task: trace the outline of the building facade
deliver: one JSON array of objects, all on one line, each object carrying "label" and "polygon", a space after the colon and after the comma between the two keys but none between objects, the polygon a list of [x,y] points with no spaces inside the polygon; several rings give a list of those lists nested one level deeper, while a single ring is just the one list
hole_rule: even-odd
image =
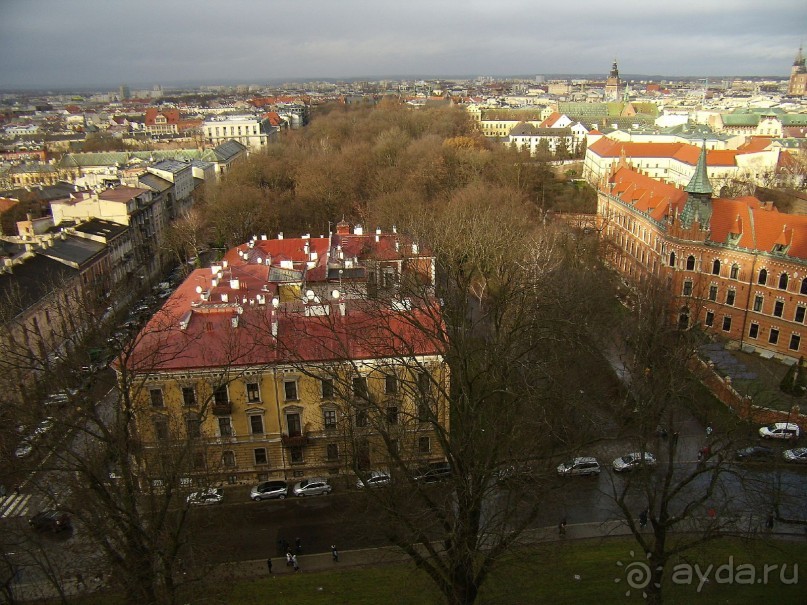
[{"label": "building facade", "polygon": [[448,423],[448,403],[431,394],[444,391],[448,377],[439,344],[411,326],[433,322],[434,315],[405,301],[390,304],[388,296],[402,280],[417,278],[430,287],[433,283],[432,259],[419,252],[416,245],[395,234],[365,234],[342,225],[329,238],[257,238],[228,252],[220,263],[192,273],[144,329],[127,370],[135,377],[131,391],[136,404],[138,433],[147,452],[144,474],[152,481],[163,481],[155,461],[175,447],[197,444],[193,473],[208,480],[211,476],[230,483],[342,474],[355,469],[378,468],[390,464],[390,440],[403,458],[430,461],[442,456],[430,422]]},{"label": "building facade", "polygon": [[206,143],[211,146],[217,146],[229,140],[235,140],[254,152],[266,147],[277,135],[277,128],[272,127],[268,119],[249,115],[228,115],[215,118],[204,122],[203,127],[204,138]]},{"label": "building facade", "polygon": [[772,205],[751,197],[728,199],[715,197],[706,170],[706,152],[704,148],[689,183],[682,188],[653,178],[635,169],[624,158],[599,185],[597,216],[600,230],[614,252],[607,261],[632,283],[638,284],[647,279],[657,279],[668,285],[675,298],[673,316],[683,330],[695,326],[738,347],[785,359],[799,359],[807,348],[801,341],[807,337],[807,217],[780,213]]}]

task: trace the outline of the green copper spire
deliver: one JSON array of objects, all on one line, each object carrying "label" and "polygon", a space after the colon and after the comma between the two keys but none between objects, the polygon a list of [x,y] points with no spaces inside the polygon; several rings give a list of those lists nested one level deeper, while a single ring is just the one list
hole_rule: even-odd
[{"label": "green copper spire", "polygon": [[706,150],[704,141],[698,161],[693,175],[690,181],[683,191],[692,194],[698,194],[711,196],[713,190],[707,175],[706,162]]},{"label": "green copper spire", "polygon": [[706,149],[704,141],[695,171],[689,183],[684,190],[689,193],[680,217],[681,223],[685,228],[690,228],[696,221],[702,230],[709,230],[712,212],[711,197],[713,190],[707,175],[706,164]]}]

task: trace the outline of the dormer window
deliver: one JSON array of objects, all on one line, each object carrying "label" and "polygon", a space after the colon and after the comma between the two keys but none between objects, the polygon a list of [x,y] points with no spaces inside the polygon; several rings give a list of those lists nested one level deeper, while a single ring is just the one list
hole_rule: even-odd
[{"label": "dormer window", "polygon": [[772,251],[773,254],[781,254],[783,255],[787,253],[787,245],[783,244],[774,244]]}]

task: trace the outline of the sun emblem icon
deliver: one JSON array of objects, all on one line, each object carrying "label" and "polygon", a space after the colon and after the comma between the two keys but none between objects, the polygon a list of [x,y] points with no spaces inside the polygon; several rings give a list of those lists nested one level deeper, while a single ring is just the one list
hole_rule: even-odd
[{"label": "sun emblem icon", "polygon": [[[624,578],[628,588],[624,596],[630,596],[632,590],[641,590],[643,598],[647,598],[647,594],[644,589],[651,584],[652,572],[650,565],[644,561],[640,560],[634,560],[626,564],[619,560],[616,565],[624,569]],[[614,579],[614,583],[620,583],[623,578],[619,577]],[[631,549],[630,556],[635,559],[635,553]],[[648,552],[645,559],[649,560],[651,556]],[[655,587],[659,588],[660,584],[654,583]]]}]

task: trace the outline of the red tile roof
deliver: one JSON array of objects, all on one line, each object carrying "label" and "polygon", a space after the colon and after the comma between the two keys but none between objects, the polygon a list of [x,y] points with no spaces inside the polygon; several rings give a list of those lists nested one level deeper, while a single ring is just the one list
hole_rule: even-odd
[{"label": "red tile roof", "polygon": [[[672,158],[692,166],[696,166],[700,153],[700,147],[684,143],[662,143],[620,142],[606,137],[602,137],[587,148],[601,157],[619,158],[623,153],[628,158]],[[707,150],[707,166],[736,166],[736,156],[750,152],[745,150]]]},{"label": "red tile roof", "polygon": [[178,109],[160,109],[151,107],[146,109],[144,122],[146,126],[152,126],[156,125],[155,120],[161,114],[166,120],[166,124],[178,124],[180,121],[180,113]]},{"label": "red tile roof", "polygon": [[[729,234],[742,234],[735,245],[752,251],[771,252],[776,244],[787,246],[787,258],[807,259],[807,215],[782,214],[771,204],[766,204],[754,197],[746,196],[732,199],[716,198],[711,199],[712,211],[709,240],[720,243],[727,243]],[[619,168],[609,180],[613,185],[612,193],[641,212],[647,213],[657,221],[682,211],[688,195],[682,190],[639,173],[626,166]]]}]

